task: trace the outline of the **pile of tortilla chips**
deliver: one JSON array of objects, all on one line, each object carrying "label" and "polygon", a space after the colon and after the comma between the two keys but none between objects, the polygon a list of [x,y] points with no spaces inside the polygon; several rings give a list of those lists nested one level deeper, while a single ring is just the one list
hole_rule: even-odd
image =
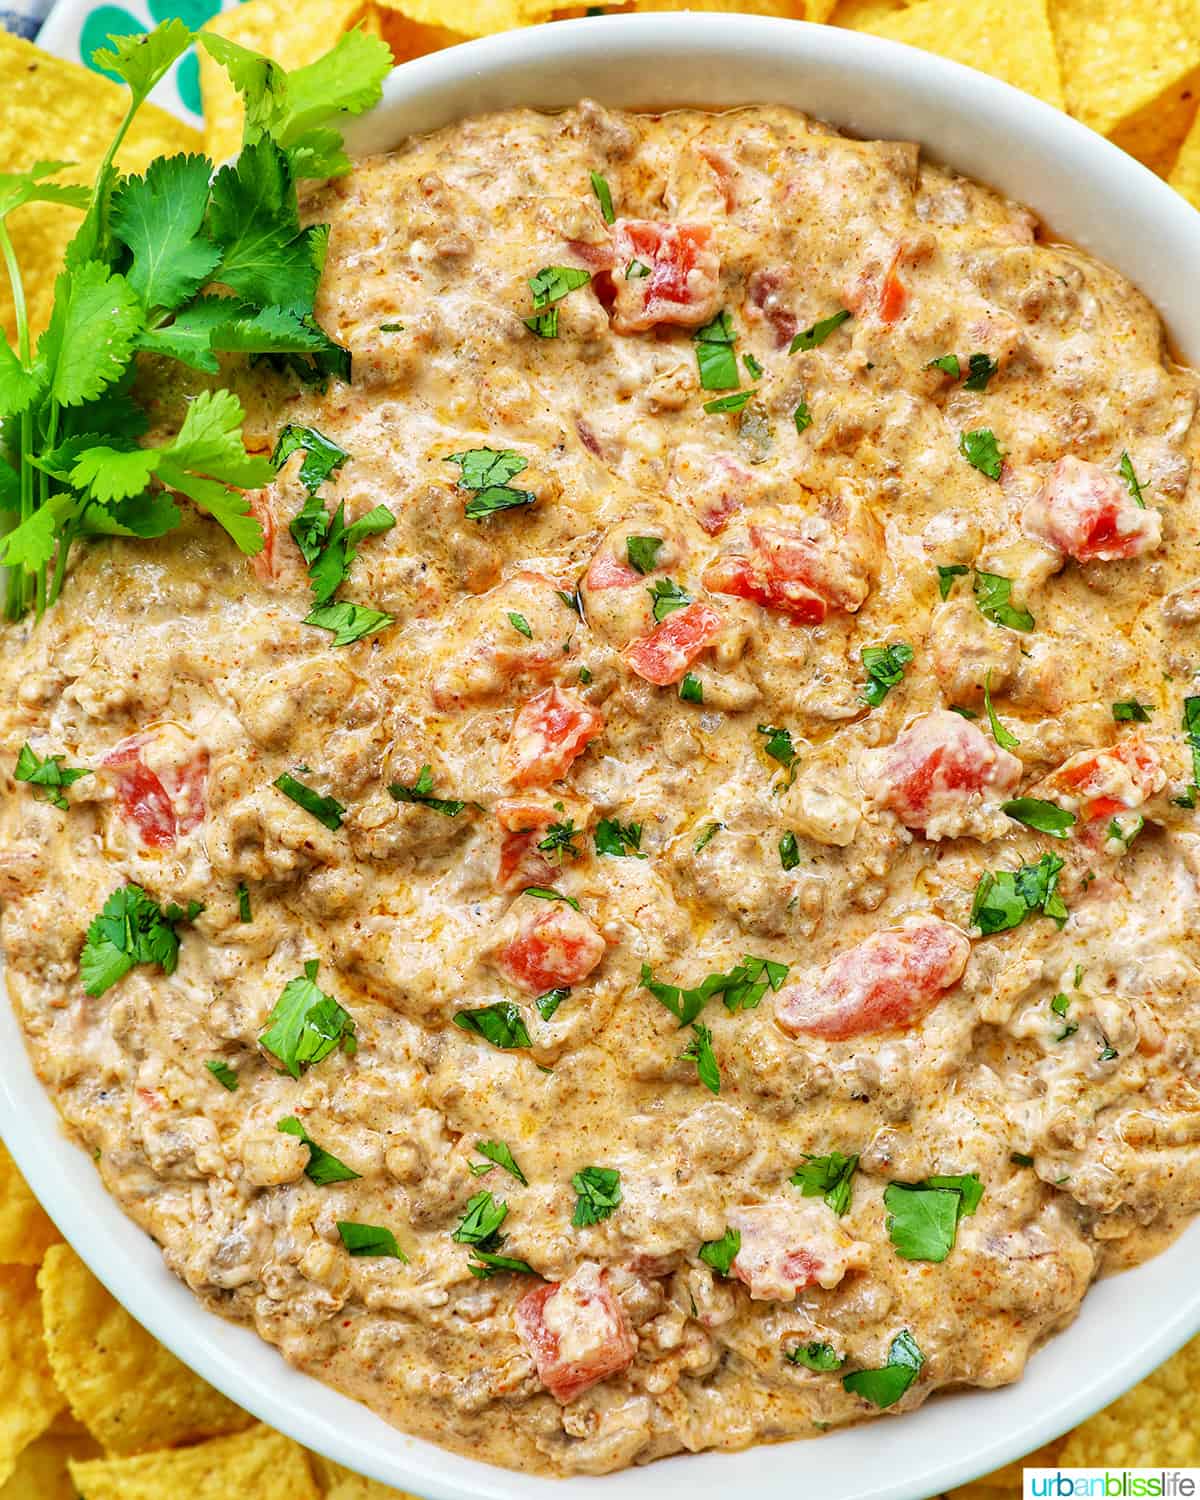
[{"label": "pile of tortilla chips", "polygon": [[[109,1296],[57,1234],[0,1145],[0,1500],[226,1500],[232,1496],[269,1500],[385,1500],[400,1493],[354,1476],[252,1420],[163,1349]],[[691,8],[789,16],[876,33],[973,65],[1068,111],[1139,158],[1200,207],[1200,0],[773,0],[640,0],[606,10]],[[487,33],[584,12],[549,0],[251,0],[211,22],[212,28],[293,68],[315,60],[341,32],[358,24],[385,39],[399,62]],[[90,180],[124,110],[125,92],[101,77],[0,32],[0,164],[13,171],[50,158],[77,162],[69,180]],[[1200,1338],[1128,1395],[1030,1460],[1081,1466],[1200,1466]],[[118,158],[125,170],[141,170],[158,154],[203,148],[219,162],[238,150],[241,108],[224,74],[201,54],[206,123],[203,137],[152,105],[143,109]],[[35,334],[45,325],[61,255],[78,217],[65,207],[35,204],[10,219]],[[1022,1491],[1019,1464],[956,1492],[953,1500],[1008,1500]],[[7,287],[0,291],[0,324],[13,337]]]}]

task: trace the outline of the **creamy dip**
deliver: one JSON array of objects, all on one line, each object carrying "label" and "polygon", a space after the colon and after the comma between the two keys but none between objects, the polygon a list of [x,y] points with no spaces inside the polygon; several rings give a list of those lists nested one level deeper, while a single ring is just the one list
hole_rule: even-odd
[{"label": "creamy dip", "polygon": [[[743,1447],[915,1407],[941,1387],[1012,1382],[1034,1346],[1070,1321],[1097,1273],[1145,1254],[1200,1204],[1195,770],[1187,737],[1199,615],[1193,373],[1171,362],[1156,313],[1121,276],[1045,235],[1029,211],[922,159],[913,143],[851,141],[785,107],[636,117],[585,104],[555,117],[522,110],[470,120],[363,163],[306,204],[331,230],[319,317],[353,356],[353,378],[316,391],[285,371],[235,370],[251,445],[269,453],[289,424],[299,447],[253,504],[268,541],[252,565],[200,519],[158,543],[96,542],[45,621],[7,630],[0,735],[6,769],[22,748],[91,770],[55,804],[9,779],[0,849],[8,980],[38,1072],[113,1193],[207,1306],[254,1327],[294,1364],[434,1442],[525,1471],[599,1473],[685,1450]],[[347,645],[306,621],[329,511],[353,522],[384,506],[346,558],[339,599],[392,617]],[[172,430],[189,395],[146,369],[141,384],[160,431]]]}]

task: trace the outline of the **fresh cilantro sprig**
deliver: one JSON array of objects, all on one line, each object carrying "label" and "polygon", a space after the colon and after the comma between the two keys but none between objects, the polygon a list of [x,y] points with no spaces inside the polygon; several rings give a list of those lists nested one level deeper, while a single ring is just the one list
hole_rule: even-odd
[{"label": "fresh cilantro sprig", "polygon": [[623,1200],[618,1169],[596,1166],[587,1166],[572,1176],[571,1183],[577,1195],[572,1221],[574,1228],[587,1227],[611,1216]]},{"label": "fresh cilantro sprig", "polygon": [[858,1395],[881,1410],[896,1404],[917,1379],[925,1362],[925,1356],[910,1331],[904,1328],[892,1341],[884,1367],[854,1371],[842,1377],[842,1385],[847,1392]]},{"label": "fresh cilantro sprig", "polygon": [[323,1059],[340,1046],[348,1053],[356,1052],[355,1023],[347,1011],[317,985],[318,960],[305,962],[303,974],[289,980],[274,1007],[259,1040],[264,1049],[279,1061],[293,1078],[298,1079],[303,1069]]},{"label": "fresh cilantro sprig", "polygon": [[697,987],[688,989],[656,980],[650,965],[642,964],[639,982],[677,1018],[681,1028],[694,1022],[710,999],[720,994],[730,1015],[756,1008],[768,989],[778,992],[787,977],[788,966],[777,961],[747,955],[729,971],[710,973]]},{"label": "fresh cilantro sprig", "polygon": [[[8,568],[5,609],[9,619],[44,610],[60,596],[74,543],[97,534],[155,539],[182,524],[178,494],[223,526],[239,549],[253,556],[264,544],[246,492],[264,486],[273,471],[265,456],[246,452],[241,433],[242,408],[230,390],[205,390],[191,402],[178,435],[156,447],[140,445],[149,423],[131,394],[138,355],[151,353],[217,376],[220,354],[279,361],[312,379],[349,375],[348,356],[315,322],[314,301],[327,247],[327,226],[300,227],[297,179],[330,176],[349,169],[337,125],[377,102],[392,56],[383,41],[351,31],[322,59],[293,73],[220,37],[199,39],[228,70],[246,105],[245,143],[238,159],[215,174],[207,157],[188,154],[156,158],[142,175],[123,176],[113,161],[142,103],[197,36],[174,18],[147,35],[115,37],[93,60],[129,87],[129,105],[89,190],[54,182],[64,164],[41,162],[25,173],[0,173],[0,250],[13,296],[16,345],[0,344],[0,415],[10,437],[0,464],[0,562]],[[51,202],[84,212],[57,279],[50,322],[33,348],[20,266],[8,227],[8,215],[36,202]]]},{"label": "fresh cilantro sprig", "polygon": [[65,791],[78,780],[94,773],[89,768],[69,767],[62,764],[65,758],[63,754],[39,757],[26,742],[19,753],[13,779],[33,785],[37,797],[65,811],[69,806]]},{"label": "fresh cilantro sprig", "polygon": [[807,1156],[790,1178],[792,1185],[799,1187],[805,1197],[821,1196],[829,1207],[839,1216],[845,1214],[850,1205],[853,1179],[861,1159],[857,1153],[846,1155],[835,1150],[824,1156]]},{"label": "fresh cilantro sprig", "polygon": [[180,941],[175,927],[181,922],[193,920],[202,908],[198,903],[190,903],[186,912],[173,903],[164,909],[138,885],[131,883],[114,891],[89,926],[80,959],[80,975],[86,995],[98,997],[139,964],[153,964],[169,975],[176,970]]}]

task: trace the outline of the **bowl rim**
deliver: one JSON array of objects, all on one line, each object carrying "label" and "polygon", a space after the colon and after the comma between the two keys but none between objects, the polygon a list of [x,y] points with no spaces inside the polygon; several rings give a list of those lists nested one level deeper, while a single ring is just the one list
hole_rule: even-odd
[{"label": "bowl rim", "polygon": [[[600,1478],[544,1479],[493,1467],[393,1429],[361,1405],[292,1368],[252,1330],[210,1314],[166,1267],[158,1248],[109,1197],[87,1153],[69,1138],[33,1070],[12,1004],[0,1005],[0,1042],[10,1062],[0,1073],[0,1136],[61,1232],[102,1283],[163,1345],[249,1412],[313,1450],[374,1479],[441,1500],[541,1500],[587,1484],[601,1500],[644,1500],[725,1494],[731,1484],[751,1480],[764,1500],[790,1499],[799,1474],[826,1500],[923,1500],[1028,1453],[1111,1402],[1200,1329],[1200,1220],[1153,1262],[1093,1285],[1075,1322],[1034,1356],[1021,1381],[998,1390],[941,1394],[887,1430],[869,1423],[825,1435],[819,1443],[761,1445],[740,1452],[685,1455]],[[1010,193],[1153,294],[1181,351],[1200,363],[1200,307],[1191,312],[1178,265],[1200,263],[1200,215],[1139,163],[1058,110],[974,70],[878,37],[790,20],[730,14],[675,12],[569,20],[488,37],[405,63],[387,79],[382,105],[346,133],[357,152],[397,145],[409,132],[493,108],[493,98],[553,107],[581,72],[596,77],[601,102],[621,104],[617,69],[636,65],[660,80],[665,56],[675,69],[652,108],[696,103],[686,89],[704,88],[709,107],[745,102],[790,103],[863,134],[929,137],[933,156]],[[887,131],[874,125],[906,99],[926,127],[912,132],[907,114]],[[768,98],[772,83],[736,85],[742,77],[786,79],[803,97]],[[811,109],[805,89],[844,108]],[[1112,1327],[1123,1327],[1127,1347],[1112,1355]]]}]

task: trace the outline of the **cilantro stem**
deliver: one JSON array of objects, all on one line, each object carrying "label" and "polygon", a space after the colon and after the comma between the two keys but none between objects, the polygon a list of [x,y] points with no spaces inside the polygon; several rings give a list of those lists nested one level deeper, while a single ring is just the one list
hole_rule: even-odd
[{"label": "cilantro stem", "polygon": [[[4,220],[0,218],[0,253],[3,257],[12,292],[19,356],[23,366],[28,369],[30,362],[30,338],[25,294],[19,264]],[[32,450],[32,413],[27,407],[20,418],[20,515],[23,522],[33,513],[33,470],[29,461]],[[9,570],[7,597],[7,612],[10,619],[18,619],[23,612],[27,601],[27,583],[21,568],[14,567]]]},{"label": "cilantro stem", "polygon": [[59,539],[54,572],[49,591],[48,603],[53,604],[59,596],[65,578],[66,566],[70,550],[91,502],[89,501],[83,505],[78,514],[65,524]]}]

